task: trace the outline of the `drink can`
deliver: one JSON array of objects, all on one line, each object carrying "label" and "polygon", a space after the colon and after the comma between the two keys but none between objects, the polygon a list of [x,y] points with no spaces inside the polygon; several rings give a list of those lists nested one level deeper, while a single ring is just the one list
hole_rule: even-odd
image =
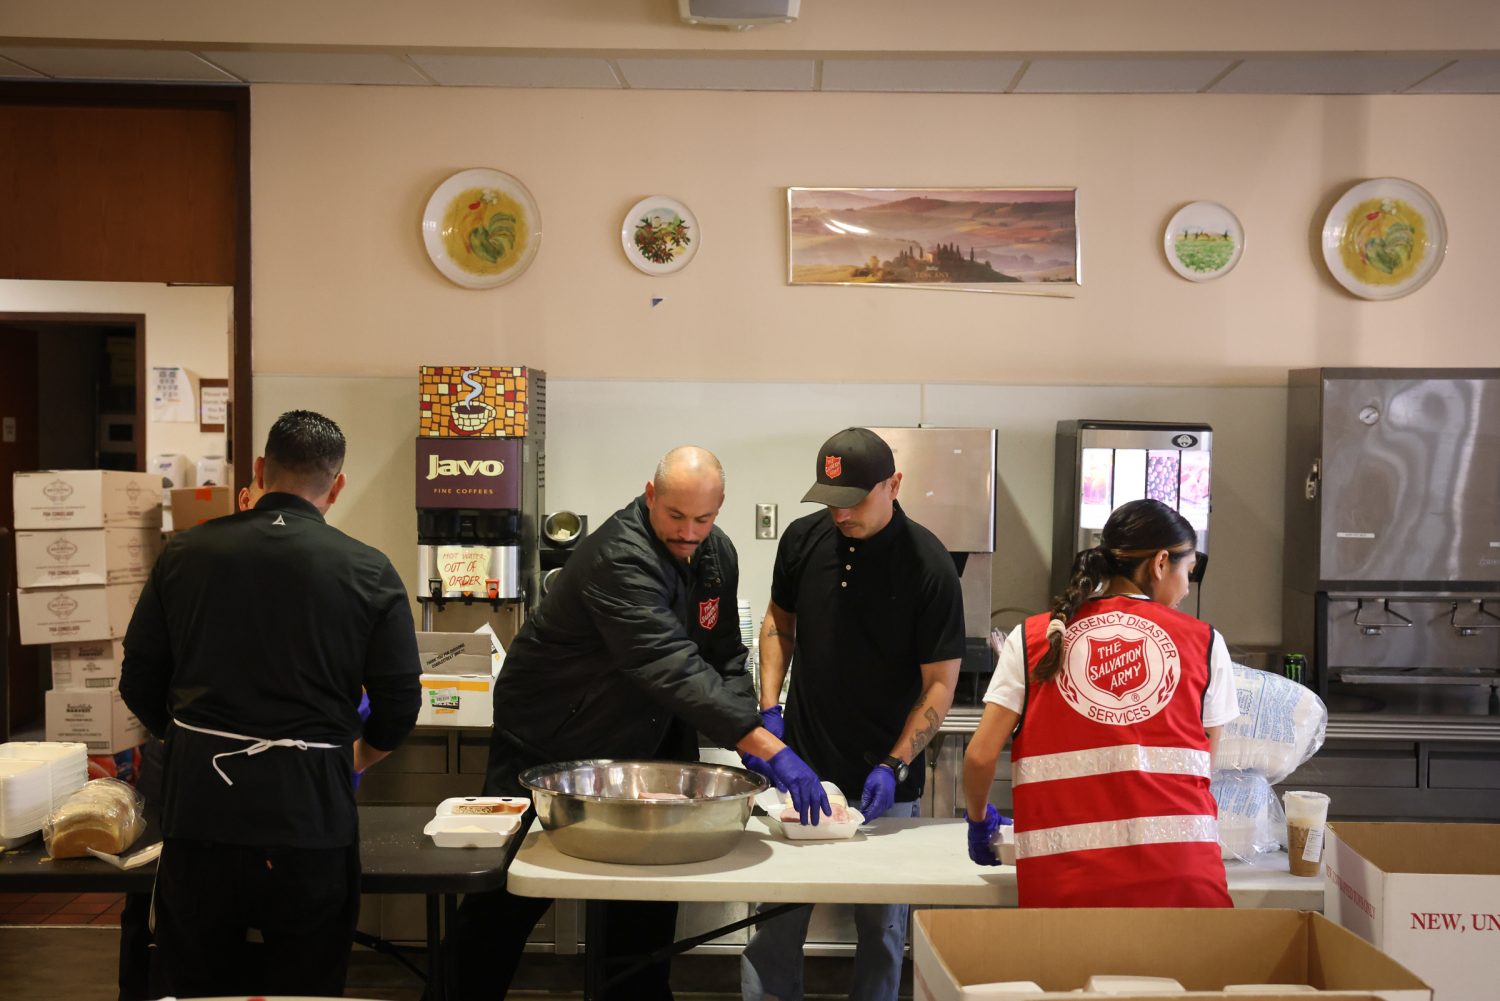
[{"label": "drink can", "polygon": [[1298,683],[1305,683],[1306,667],[1306,657],[1301,654],[1289,654],[1284,657],[1283,664],[1283,672],[1285,677]]}]

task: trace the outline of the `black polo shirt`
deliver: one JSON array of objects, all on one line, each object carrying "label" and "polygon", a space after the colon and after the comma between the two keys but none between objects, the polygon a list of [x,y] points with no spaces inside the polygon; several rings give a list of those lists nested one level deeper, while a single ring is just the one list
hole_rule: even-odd
[{"label": "black polo shirt", "polygon": [[[787,742],[824,778],[836,784],[856,804],[870,769],[891,750],[921,692],[921,664],[960,658],[965,650],[960,582],[951,556],[931,532],[907,518],[897,502],[890,524],[866,540],[844,538],[826,510],[795,520],[782,535],[773,572],[772,601],[797,617],[787,714]],[[919,754],[897,792],[897,801],[913,800],[922,794],[924,759]]]},{"label": "black polo shirt", "polygon": [[[410,610],[401,580],[385,555],[328,525],[313,504],[289,494],[267,493],[253,510],[213,520],[175,535],[164,548],[137,603],[125,640],[120,695],[147,728],[167,741],[161,810],[162,831],[166,837],[287,848],[336,848],[357,842],[357,816],[350,776],[353,742],[361,736],[378,750],[394,750],[414,727],[420,703],[420,667]],[[227,785],[214,769],[213,756],[246,748],[249,744],[172,725],[172,719],[203,729],[266,738],[335,744],[337,749],[272,748],[252,756],[239,754],[218,760],[234,785]],[[369,695],[370,717],[362,723],[357,711],[363,687]]]}]

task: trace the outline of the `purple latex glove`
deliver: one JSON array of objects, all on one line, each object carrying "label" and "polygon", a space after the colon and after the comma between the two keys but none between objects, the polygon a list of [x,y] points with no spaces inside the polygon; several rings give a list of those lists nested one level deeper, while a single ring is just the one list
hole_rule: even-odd
[{"label": "purple latex glove", "polygon": [[756,755],[741,753],[740,756],[743,766],[748,770],[763,777],[775,787],[778,791],[785,792],[786,788],[777,777],[766,760]]},{"label": "purple latex glove", "polygon": [[827,795],[817,775],[791,748],[784,748],[769,759],[767,763],[779,787],[790,794],[794,808],[798,811],[801,824],[817,826],[822,815],[831,815],[831,808]]},{"label": "purple latex glove", "polygon": [[779,704],[774,706],[760,709],[761,725],[780,740],[785,740],[785,725],[782,708]]},{"label": "purple latex glove", "polygon": [[986,866],[998,866],[1002,864],[992,848],[992,841],[1001,825],[1002,819],[995,807],[991,804],[987,804],[984,817],[978,821],[968,818],[966,810],[968,854],[974,863]]},{"label": "purple latex glove", "polygon": [[[369,693],[362,691],[360,703],[357,708],[357,712],[361,721],[364,722],[368,720],[370,713]],[[351,771],[353,788],[357,793],[362,776],[362,772],[358,771]]]},{"label": "purple latex glove", "polygon": [[877,765],[869,773],[863,787],[860,810],[867,822],[875,820],[889,810],[894,802],[897,782],[894,770],[884,765]]}]

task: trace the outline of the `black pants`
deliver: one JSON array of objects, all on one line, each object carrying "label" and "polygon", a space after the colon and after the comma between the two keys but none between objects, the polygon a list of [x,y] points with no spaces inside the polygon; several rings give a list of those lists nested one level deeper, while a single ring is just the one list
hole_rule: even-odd
[{"label": "black pants", "polygon": [[[506,996],[523,953],[525,940],[553,901],[516,896],[503,889],[465,896],[443,946],[448,960],[448,990],[457,1001],[495,1001]],[[605,926],[606,976],[611,976],[640,957],[674,942],[677,907],[675,902],[613,901],[605,904]],[[673,996],[669,984],[670,960],[653,964],[612,986],[604,994],[605,1001],[671,1001]]]},{"label": "black pants", "polygon": [[[180,997],[267,994],[341,997],[359,909],[359,854],[357,844],[337,849],[276,849],[167,839],[158,866],[155,900],[155,938],[161,991]],[[264,943],[253,961],[247,939],[248,930],[257,928]]]}]

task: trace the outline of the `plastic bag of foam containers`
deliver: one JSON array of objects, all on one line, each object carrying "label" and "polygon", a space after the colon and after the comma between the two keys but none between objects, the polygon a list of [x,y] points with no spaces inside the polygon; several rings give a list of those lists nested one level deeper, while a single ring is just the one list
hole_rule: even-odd
[{"label": "plastic bag of foam containers", "polygon": [[1310,688],[1280,675],[1235,664],[1233,669],[1241,716],[1223,727],[1214,762],[1216,769],[1259,771],[1273,785],[1283,781],[1323,745],[1328,716],[1324,703]]}]

